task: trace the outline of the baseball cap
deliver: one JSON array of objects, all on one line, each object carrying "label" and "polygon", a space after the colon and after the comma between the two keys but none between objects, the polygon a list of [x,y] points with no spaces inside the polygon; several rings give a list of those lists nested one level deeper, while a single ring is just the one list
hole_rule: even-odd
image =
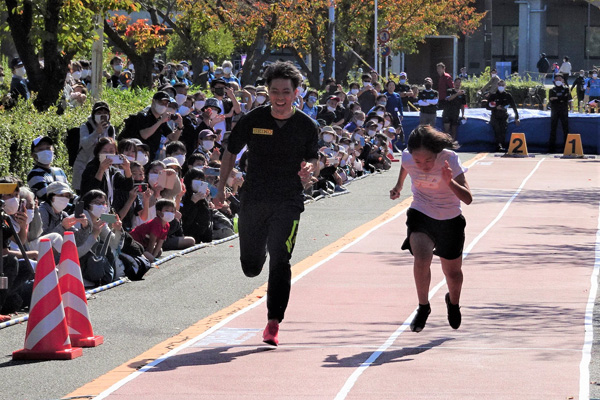
[{"label": "baseball cap", "polygon": [[211,89],[212,88],[217,84],[222,84],[227,87],[228,86],[229,86],[227,82],[222,78],[216,78],[218,79],[213,79],[210,84]]},{"label": "baseball cap", "polygon": [[160,91],[156,93],[155,93],[153,97],[153,100],[170,100],[171,98],[168,93],[167,93],[164,91]]},{"label": "baseball cap", "polygon": [[340,101],[340,98],[334,95],[330,95],[327,97],[327,101],[332,100]]},{"label": "baseball cap", "polygon": [[108,110],[106,111],[110,112],[110,108],[108,104],[105,102],[101,101],[94,103],[92,110],[92,114],[95,114],[98,110],[103,109]]},{"label": "baseball cap", "polygon": [[22,66],[23,64],[23,63],[19,57],[14,57],[10,62],[10,68],[13,69],[19,66]]},{"label": "baseball cap", "polygon": [[48,136],[39,136],[32,141],[31,148],[32,153],[34,149],[34,148],[40,144],[40,143],[45,142],[51,145],[54,145],[54,143],[52,139]]},{"label": "baseball cap", "polygon": [[265,86],[258,86],[256,87],[256,91],[257,95],[259,93],[265,93],[266,95],[267,91]]},{"label": "baseball cap", "polygon": [[73,194],[73,192],[68,184],[63,182],[57,181],[55,181],[48,185],[46,190],[46,194],[64,194],[66,193]]},{"label": "baseball cap", "polygon": [[136,138],[131,138],[133,139],[128,139],[130,140],[136,144],[136,148],[137,147],[144,149],[144,150],[149,152],[150,149],[148,145],[142,142],[140,139]]},{"label": "baseball cap", "polygon": [[213,132],[214,131],[208,129],[204,129],[199,132],[199,139],[204,139],[211,136],[214,137],[218,136]]}]

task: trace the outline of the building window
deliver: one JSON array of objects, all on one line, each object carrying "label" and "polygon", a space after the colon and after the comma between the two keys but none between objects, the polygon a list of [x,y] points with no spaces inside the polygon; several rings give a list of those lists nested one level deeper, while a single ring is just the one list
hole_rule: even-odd
[{"label": "building window", "polygon": [[600,27],[586,27],[586,32],[585,53],[587,58],[597,59],[600,58]]},{"label": "building window", "polygon": [[494,58],[512,58],[518,56],[518,50],[519,26],[492,26],[492,54]]},{"label": "building window", "polygon": [[559,30],[558,26],[547,26],[546,29],[545,48],[541,50],[546,54],[548,58],[559,58],[559,45],[558,47]]}]

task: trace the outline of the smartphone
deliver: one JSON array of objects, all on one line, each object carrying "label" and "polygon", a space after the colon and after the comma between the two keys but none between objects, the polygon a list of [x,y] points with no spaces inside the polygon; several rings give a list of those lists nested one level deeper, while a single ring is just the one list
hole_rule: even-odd
[{"label": "smartphone", "polygon": [[146,191],[148,188],[148,184],[146,183],[138,183],[134,184],[134,187],[137,187],[137,191],[142,193]]},{"label": "smartphone", "polygon": [[243,177],[243,173],[241,172],[236,172],[235,174],[235,178],[237,179],[241,179]]},{"label": "smartphone", "polygon": [[198,193],[200,193],[205,194],[207,189],[209,188],[209,184],[207,182],[203,181],[202,181],[199,188]]},{"label": "smartphone", "polygon": [[20,206],[19,210],[22,212],[26,212],[26,201],[25,199],[21,199],[20,202]]},{"label": "smartphone", "polygon": [[219,138],[222,132],[222,129],[216,129],[215,133]]},{"label": "smartphone", "polygon": [[166,189],[173,189],[177,175],[175,174],[167,174],[167,170],[162,170],[159,172],[158,185]]},{"label": "smartphone", "polygon": [[220,169],[218,168],[209,167],[205,167],[203,170],[206,176],[213,176],[218,177],[220,174]]},{"label": "smartphone", "polygon": [[108,223],[114,223],[117,221],[116,216],[117,215],[111,214],[101,214],[100,219],[101,220]]},{"label": "smartphone", "polygon": [[75,205],[74,212],[74,216],[77,218],[81,217],[83,213],[84,209],[84,205],[83,201],[79,200]]},{"label": "smartphone", "polygon": [[112,164],[122,164],[123,162],[122,156],[120,155],[104,154],[100,154],[99,157],[100,162],[103,162],[106,158],[110,158],[112,160]]},{"label": "smartphone", "polygon": [[208,187],[210,191],[210,195],[213,199],[214,198],[217,196],[218,192],[218,188],[215,186],[211,184],[208,184]]},{"label": "smartphone", "polygon": [[108,115],[102,114],[104,115],[100,115],[100,117],[101,121],[108,122]]}]

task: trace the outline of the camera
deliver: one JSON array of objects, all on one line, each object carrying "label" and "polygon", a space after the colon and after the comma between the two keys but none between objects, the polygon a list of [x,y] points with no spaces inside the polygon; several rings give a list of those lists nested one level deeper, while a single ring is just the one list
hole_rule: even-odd
[{"label": "camera", "polygon": [[145,192],[148,188],[148,184],[146,183],[136,183],[138,184],[134,184],[134,186],[137,186],[137,191],[140,192]]},{"label": "camera", "polygon": [[178,114],[171,114],[170,119],[172,121],[176,121],[178,117]]}]

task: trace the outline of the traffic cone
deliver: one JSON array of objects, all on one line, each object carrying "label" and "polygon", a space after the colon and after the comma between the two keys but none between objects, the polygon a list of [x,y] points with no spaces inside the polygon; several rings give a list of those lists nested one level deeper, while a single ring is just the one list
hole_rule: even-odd
[{"label": "traffic cone", "polygon": [[88,312],[87,300],[80,267],[78,253],[73,232],[65,232],[61,253],[58,270],[59,285],[63,300],[63,305],[65,312],[69,335],[72,345],[78,347],[95,347],[103,343],[103,336],[95,336],[92,327]]},{"label": "traffic cone", "polygon": [[387,156],[390,160],[392,162],[399,162],[400,160],[395,158],[393,152],[393,146],[390,139],[390,141],[388,141],[388,151]]},{"label": "traffic cone", "polygon": [[82,348],[72,348],[68,333],[68,329],[56,272],[51,241],[43,238],[40,242],[40,250],[36,269],[24,348],[13,353],[13,360],[43,360],[72,359],[82,355]]}]

